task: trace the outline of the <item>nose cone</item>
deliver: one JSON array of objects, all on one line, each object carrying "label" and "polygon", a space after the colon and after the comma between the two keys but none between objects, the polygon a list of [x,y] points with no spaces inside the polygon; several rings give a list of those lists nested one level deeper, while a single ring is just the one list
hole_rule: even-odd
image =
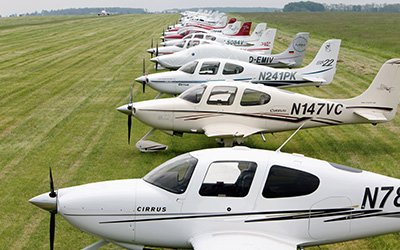
[{"label": "nose cone", "polygon": [[160,44],[161,46],[165,46],[166,44],[166,42],[161,42]]},{"label": "nose cone", "polygon": [[141,83],[146,83],[147,81],[147,77],[146,76],[142,76],[137,78],[134,80]]},{"label": "nose cone", "polygon": [[53,198],[49,196],[49,193],[46,193],[39,195],[29,200],[29,202],[45,210],[52,212],[57,211],[57,202],[56,197]]},{"label": "nose cone", "polygon": [[155,53],[155,49],[153,48],[146,50],[148,53]]},{"label": "nose cone", "polygon": [[132,113],[132,107],[128,104],[121,106],[117,108],[117,110],[127,115],[131,115]]},{"label": "nose cone", "polygon": [[150,61],[155,62],[159,62],[159,58],[157,57],[153,58],[151,58]]}]

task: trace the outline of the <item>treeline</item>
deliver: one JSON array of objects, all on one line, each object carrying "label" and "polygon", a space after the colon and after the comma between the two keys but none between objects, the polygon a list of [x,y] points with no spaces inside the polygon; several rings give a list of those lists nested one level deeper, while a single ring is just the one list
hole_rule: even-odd
[{"label": "treeline", "polygon": [[285,12],[387,12],[385,13],[394,12],[400,12],[400,4],[372,4],[358,5],[336,4],[324,4],[308,1],[303,1],[299,2],[295,2],[289,3],[285,5],[282,11]]},{"label": "treeline", "polygon": [[[49,10],[51,11],[44,10],[40,12],[36,12],[24,14],[24,15],[37,16],[59,15],[96,15],[100,13],[105,8],[69,8],[71,9]],[[143,14],[148,13],[146,9],[140,8],[120,8],[114,7],[112,8],[106,8],[107,13],[114,14]]]}]

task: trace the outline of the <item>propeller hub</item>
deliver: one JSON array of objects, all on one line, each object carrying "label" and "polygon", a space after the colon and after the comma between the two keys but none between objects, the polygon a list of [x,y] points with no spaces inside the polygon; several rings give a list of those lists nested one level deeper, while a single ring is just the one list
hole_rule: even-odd
[{"label": "propeller hub", "polygon": [[128,104],[121,106],[117,108],[117,110],[127,115],[132,115],[132,106],[131,104]]},{"label": "propeller hub", "polygon": [[55,213],[57,212],[57,202],[55,197],[51,197],[49,193],[45,193],[40,195],[39,195],[29,200],[29,202],[45,210]]}]

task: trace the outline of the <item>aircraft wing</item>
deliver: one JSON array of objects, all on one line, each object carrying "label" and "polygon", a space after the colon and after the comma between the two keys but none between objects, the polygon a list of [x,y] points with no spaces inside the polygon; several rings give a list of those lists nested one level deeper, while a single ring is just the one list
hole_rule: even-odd
[{"label": "aircraft wing", "polygon": [[208,137],[246,137],[256,133],[262,131],[262,129],[252,127],[244,125],[239,124],[225,123],[218,123],[216,124],[209,124],[203,127],[203,129]]},{"label": "aircraft wing", "polygon": [[386,121],[388,120],[384,115],[382,112],[369,110],[366,110],[362,111],[355,111],[355,115],[356,114],[368,120],[373,122],[374,121]]},{"label": "aircraft wing", "polygon": [[248,233],[234,233],[230,232],[228,233],[219,233],[209,234],[197,237],[194,237],[191,241],[194,250],[262,250],[297,250],[297,245],[264,235]]}]

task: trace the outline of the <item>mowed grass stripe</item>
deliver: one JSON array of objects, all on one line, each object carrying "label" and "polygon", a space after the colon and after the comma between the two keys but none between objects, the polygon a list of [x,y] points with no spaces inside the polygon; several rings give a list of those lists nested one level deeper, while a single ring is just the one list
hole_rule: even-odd
[{"label": "mowed grass stripe", "polygon": [[[117,63],[118,60],[118,64],[124,63],[125,62],[120,60],[124,57],[129,61],[133,61],[134,57],[133,55],[137,54],[137,52],[136,47],[140,45],[140,51],[144,50],[143,44],[141,43],[135,43],[132,39],[131,43],[134,43],[135,45],[131,44],[122,46],[120,51],[117,50],[118,46],[118,44],[113,44],[107,43],[107,45],[105,46],[100,47],[99,52],[109,51],[112,47],[113,54],[117,54],[115,55],[121,54],[118,56],[114,58],[116,59],[109,58],[97,57],[96,61],[101,63],[99,64],[105,64],[106,68],[109,67],[106,65],[112,65]],[[97,67],[99,65],[91,65],[91,70],[90,73],[92,74],[85,77],[90,78],[90,77],[97,78],[105,78],[105,76],[98,76],[101,75],[102,69],[104,72],[104,67],[99,69],[97,70],[99,71],[93,71],[93,66]],[[101,84],[94,88],[92,88],[98,92],[103,92],[104,95],[108,95],[108,92],[104,85],[111,84],[113,83],[103,81],[102,84]],[[108,120],[103,118],[102,116],[98,116],[98,112],[103,110],[98,108],[93,108],[95,118],[99,121]],[[46,144],[47,139],[53,137],[55,133],[50,131],[47,133],[43,133],[47,136],[42,135],[44,143]],[[65,117],[62,121],[57,121],[51,130],[56,130],[56,127],[65,120],[73,119],[67,117],[73,116],[72,117],[76,115],[70,114],[69,115]],[[69,113],[62,109],[64,108],[62,107],[69,107],[68,103],[62,103],[61,107],[56,107],[56,111],[57,109],[59,110],[63,110],[63,114],[64,113],[67,114]],[[79,108],[85,100],[82,100],[79,104],[79,105],[74,106],[72,105],[70,109],[73,110],[79,110]],[[106,127],[107,123],[104,123],[102,128],[94,127],[91,129],[97,131],[95,132],[103,131],[105,125]],[[85,87],[81,86],[78,85],[80,84],[74,84],[77,85],[69,88],[79,89],[80,88],[85,89]],[[47,174],[44,174],[44,179],[43,183],[47,183],[45,186],[49,186],[48,185],[47,181],[48,177]],[[90,143],[89,145],[84,145],[85,150],[84,153],[89,154],[88,153],[87,149],[91,147]],[[112,114],[116,113],[115,108],[115,103],[116,105],[118,101],[114,101],[113,106],[112,108],[113,112]],[[73,144],[78,143],[80,142],[78,141],[72,141],[71,138],[67,138],[67,140],[73,142]],[[65,150],[64,148],[60,148],[61,151],[60,154],[65,154]],[[22,202],[22,206],[26,208],[26,199]],[[109,72],[107,73],[111,74],[111,79],[114,79],[113,72]],[[98,138],[103,133],[101,133],[96,136],[94,136],[94,138]],[[87,131],[89,136],[93,135],[94,134],[89,132],[91,131]],[[83,159],[79,159],[75,162],[79,162]],[[63,98],[65,99],[66,98],[65,94],[63,94]],[[92,143],[92,146],[96,141],[95,139]],[[55,116],[50,114],[49,117],[53,117]],[[77,93],[71,93],[72,96],[76,94]],[[110,78],[110,75],[107,75],[107,78]],[[130,83],[126,87],[128,87],[127,89],[127,91],[129,87]],[[88,89],[93,86],[87,86]],[[38,146],[39,145],[35,145],[31,148]],[[140,62],[140,70],[141,68],[141,60]],[[95,97],[98,93],[94,93]],[[53,98],[57,100],[57,96]],[[72,102],[76,102],[75,100],[71,100]],[[136,50],[133,54],[132,51],[134,50]],[[127,42],[130,39],[126,39]],[[120,40],[118,40],[118,43],[120,43]],[[125,55],[127,56],[119,56],[121,55]],[[106,111],[105,114],[109,114]],[[22,166],[25,163],[21,163]],[[14,180],[10,180],[11,183]],[[44,187],[40,188],[43,190]],[[119,100],[118,100],[119,103],[121,101]],[[124,33],[128,33],[130,32],[126,32]],[[119,68],[123,68],[125,67],[121,67]],[[81,111],[77,111],[78,113]],[[50,128],[53,126],[49,126]],[[125,92],[124,97],[126,94]],[[67,147],[65,148],[68,148],[68,144]],[[98,84],[98,82],[95,83]],[[71,92],[71,90],[68,91]],[[47,165],[46,162],[45,165]],[[128,29],[131,30],[133,29]],[[104,60],[106,61],[101,61]],[[41,141],[43,140],[38,140]],[[48,152],[51,150],[47,151]],[[36,210],[31,210],[34,211]],[[26,230],[29,231],[31,230]]]}]

